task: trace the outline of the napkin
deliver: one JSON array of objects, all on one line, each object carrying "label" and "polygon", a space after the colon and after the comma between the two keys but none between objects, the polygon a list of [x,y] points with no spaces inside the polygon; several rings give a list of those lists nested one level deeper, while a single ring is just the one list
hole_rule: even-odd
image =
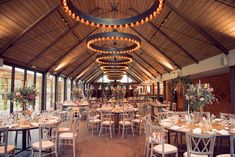
[{"label": "napkin", "polygon": [[39,126],[39,124],[34,122],[32,122],[31,125],[37,127]]},{"label": "napkin", "polygon": [[193,128],[193,133],[197,134],[201,134],[202,131],[201,128],[195,128],[194,130]]},{"label": "napkin", "polygon": [[9,128],[13,128],[17,126],[17,124],[13,124],[9,125]]},{"label": "napkin", "polygon": [[229,132],[226,130],[222,129],[222,130],[217,131],[219,134],[224,135],[229,135]]}]

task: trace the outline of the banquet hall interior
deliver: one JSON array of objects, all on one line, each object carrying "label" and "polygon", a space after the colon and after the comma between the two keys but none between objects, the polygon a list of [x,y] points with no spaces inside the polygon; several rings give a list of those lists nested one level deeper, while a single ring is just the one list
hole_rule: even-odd
[{"label": "banquet hall interior", "polygon": [[235,0],[0,0],[0,156],[28,157],[33,156],[74,157],[234,157],[235,129]]}]

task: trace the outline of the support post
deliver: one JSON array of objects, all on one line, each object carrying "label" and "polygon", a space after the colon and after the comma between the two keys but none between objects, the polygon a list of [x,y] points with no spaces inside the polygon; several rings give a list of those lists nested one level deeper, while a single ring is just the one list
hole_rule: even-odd
[{"label": "support post", "polygon": [[54,106],[54,110],[56,110],[57,107],[56,104],[58,100],[58,75],[56,75],[55,78],[55,101],[53,102],[55,102]]},{"label": "support post", "polygon": [[235,113],[235,95],[234,97],[235,93],[235,66],[231,66],[230,69],[230,81],[231,95],[231,101],[232,109],[232,113]]}]

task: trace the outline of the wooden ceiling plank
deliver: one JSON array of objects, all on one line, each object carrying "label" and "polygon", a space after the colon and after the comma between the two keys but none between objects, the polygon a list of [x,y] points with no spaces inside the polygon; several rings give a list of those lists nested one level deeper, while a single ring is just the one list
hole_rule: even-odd
[{"label": "wooden ceiling plank", "polygon": [[141,76],[141,75],[136,74],[134,70],[130,70],[129,68],[129,73],[130,73],[134,74],[137,78],[141,79],[143,83],[145,81],[145,77],[144,80]]},{"label": "wooden ceiling plank", "polygon": [[142,81],[136,77],[132,75],[132,74],[127,71],[126,72],[129,76],[130,77],[139,83],[143,82]]},{"label": "wooden ceiling plank", "polygon": [[[85,76],[85,75],[82,76],[81,79],[82,80],[83,80],[87,81],[93,74],[98,72],[99,71],[99,67],[96,67],[95,69],[88,73],[89,74]],[[84,76],[86,77],[82,78]],[[97,72],[97,70],[98,70],[98,71]]]},{"label": "wooden ceiling plank", "polygon": [[134,54],[139,58],[145,63],[153,69],[159,74],[161,75],[163,74],[156,69],[150,64],[146,61],[139,55],[136,53],[132,53]]},{"label": "wooden ceiling plank", "polygon": [[[149,24],[156,30],[170,41],[174,44],[186,54],[190,57],[188,58],[191,58],[194,62],[198,64],[199,62],[195,57],[180,45],[173,39],[164,32],[158,27],[150,21],[147,23]],[[137,9],[132,8],[129,8],[132,10],[138,14],[140,13],[136,10]],[[169,15],[170,14],[166,15],[169,16]]]},{"label": "wooden ceiling plank", "polygon": [[155,45],[152,43],[144,36],[136,30],[134,28],[130,28],[133,30],[140,36],[149,44],[159,52],[165,57],[173,63],[174,63],[174,66],[175,64],[178,68],[182,69],[182,67],[178,64],[171,58],[166,55],[166,53],[161,50]]},{"label": "wooden ceiling plank", "polygon": [[87,82],[90,83],[95,82],[93,81],[100,79],[98,78],[102,77],[103,73],[99,74],[98,76],[94,77],[89,81]]},{"label": "wooden ceiling plank", "polygon": [[83,43],[84,40],[98,29],[99,28],[95,28],[95,29],[83,38],[79,41],[72,47],[67,51],[53,63],[50,65],[46,71],[50,71],[53,66],[54,66],[63,60],[73,49]]},{"label": "wooden ceiling plank", "polygon": [[[90,67],[95,60],[90,60],[93,62],[89,62],[89,64],[83,68],[83,69],[78,71],[74,76],[78,76],[79,74],[84,72],[84,71]],[[78,79],[82,77],[81,75]],[[68,74],[68,76],[69,76],[69,75]]]},{"label": "wooden ceiling plank", "polygon": [[[157,69],[156,69],[143,58],[137,53],[134,54],[136,55],[146,63],[152,68],[157,71]],[[157,62],[163,69],[169,73],[171,72],[167,69],[167,67],[163,65],[163,64],[158,61],[154,59],[154,62]],[[143,51],[146,55],[146,51],[142,49],[139,50]]]},{"label": "wooden ceiling plank", "polygon": [[10,48],[22,37],[28,32],[40,23],[46,18],[52,14],[60,5],[59,1],[57,4],[46,13],[37,20],[32,24],[28,27],[15,38],[10,42],[3,47],[0,51],[0,56],[1,56]]},{"label": "wooden ceiling plank", "polygon": [[[133,69],[131,70],[133,70],[138,74],[144,78],[153,79],[147,75],[142,75],[140,71],[139,73],[138,69],[137,71],[135,67],[134,69],[135,66],[131,66],[131,64],[128,65]],[[145,71],[144,74],[146,74]],[[132,62],[132,64],[133,64],[133,63]]]},{"label": "wooden ceiling plank", "polygon": [[[145,67],[136,59],[133,57],[133,60],[138,64],[149,73],[154,77],[156,77],[156,75],[155,75],[151,72]],[[161,73],[160,74],[161,76]]]},{"label": "wooden ceiling plank", "polygon": [[186,16],[170,2],[168,1],[170,0],[167,0],[166,3],[167,6],[171,9],[181,18],[189,25],[201,34],[207,39],[216,47],[220,50],[225,54],[227,55],[229,54],[229,50],[226,48],[220,43],[216,40],[202,28],[196,23]]},{"label": "wooden ceiling plank", "polygon": [[84,59],[82,63],[81,63],[71,71],[68,75],[69,76],[74,73],[77,69],[77,67],[79,67],[83,65],[85,63],[97,53],[94,52],[93,54],[88,56],[85,60]]},{"label": "wooden ceiling plank", "polygon": [[[31,59],[30,62],[28,62],[29,67],[33,62],[39,58],[40,58],[40,56],[44,55],[47,51],[49,49],[59,42],[61,40],[68,34],[74,31],[74,29],[79,25],[77,24],[82,24],[79,22],[77,22],[65,32],[63,33],[50,44],[40,52],[38,53],[40,54],[36,55],[33,59],[32,57],[32,61]],[[96,8],[92,10],[89,14],[91,14],[97,10],[99,8]],[[61,13],[60,15],[62,16]]]}]

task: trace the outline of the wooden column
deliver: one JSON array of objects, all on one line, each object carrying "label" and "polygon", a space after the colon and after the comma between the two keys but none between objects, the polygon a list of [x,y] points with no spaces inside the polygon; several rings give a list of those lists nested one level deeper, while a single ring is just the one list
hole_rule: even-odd
[{"label": "wooden column", "polygon": [[24,83],[23,87],[26,87],[27,86],[26,82],[27,84],[27,71],[28,70],[24,69]]},{"label": "wooden column", "polygon": [[55,102],[54,107],[55,111],[57,107],[56,104],[56,103],[58,100],[58,77],[56,74],[55,79],[55,97],[54,104]]},{"label": "wooden column", "polygon": [[[15,67],[12,67],[11,80],[11,92],[14,92],[14,88],[15,86],[14,82],[15,78]],[[14,109],[13,106],[14,108],[14,104],[12,101],[10,104],[10,113],[12,113]]]},{"label": "wooden column", "polygon": [[71,89],[70,100],[72,100],[72,95],[73,87],[73,83],[74,79],[72,79],[71,82]]},{"label": "wooden column", "polygon": [[153,96],[155,93],[154,89],[155,87],[154,82],[152,85],[152,92]]},{"label": "wooden column", "polygon": [[235,113],[235,66],[231,66],[230,69],[230,81],[231,95],[231,101],[232,109],[232,113]]},{"label": "wooden column", "polygon": [[163,100],[166,101],[166,81],[163,81]]}]

